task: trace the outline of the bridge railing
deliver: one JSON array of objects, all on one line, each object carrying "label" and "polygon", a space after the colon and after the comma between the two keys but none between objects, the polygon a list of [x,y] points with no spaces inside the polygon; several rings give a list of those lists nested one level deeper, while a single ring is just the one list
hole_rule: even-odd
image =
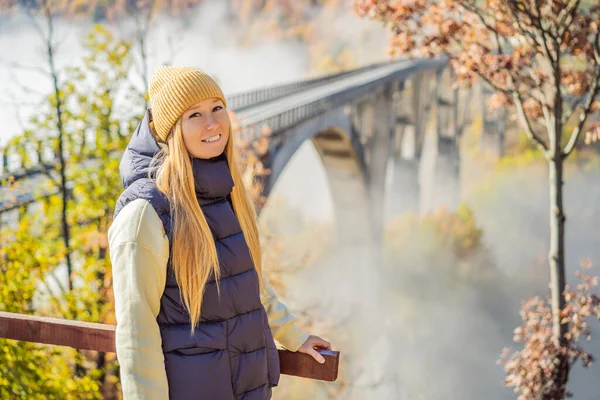
[{"label": "bridge railing", "polygon": [[[0,311],[0,338],[44,344],[66,346],[82,350],[89,350],[108,353],[115,353],[115,326],[110,325],[20,314],[4,312]],[[338,378],[339,358],[339,351],[319,350],[326,362],[322,364],[316,362],[310,355],[279,349],[280,369],[282,374],[332,382]],[[44,368],[41,364],[38,368]]]},{"label": "bridge railing", "polygon": [[360,68],[323,76],[307,80],[302,80],[280,85],[267,87],[259,89],[235,94],[227,97],[228,108],[238,111],[246,107],[283,97],[309,88],[321,85],[328,82],[376,68],[385,63],[376,63]]},{"label": "bridge railing", "polygon": [[[332,108],[340,106],[386,82],[405,79],[411,74],[427,70],[445,68],[446,60],[434,60],[424,59],[422,60],[415,60],[403,67],[399,65],[406,62],[402,60],[378,64],[370,70],[364,70],[354,76],[344,76],[346,83],[343,88],[326,95],[318,94],[313,98],[306,97],[298,100],[295,104],[291,102],[273,107],[260,114],[244,115],[243,111],[239,113],[241,129],[241,137],[246,141],[252,141],[259,138],[265,128],[274,136],[279,132],[295,125],[302,121],[316,116]],[[367,75],[377,73],[376,69],[390,67],[390,73],[381,75],[370,80]]]}]

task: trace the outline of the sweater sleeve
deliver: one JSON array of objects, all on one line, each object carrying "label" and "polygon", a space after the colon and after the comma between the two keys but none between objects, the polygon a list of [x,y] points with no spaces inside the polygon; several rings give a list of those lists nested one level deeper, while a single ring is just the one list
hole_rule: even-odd
[{"label": "sweater sleeve", "polygon": [[116,319],[116,350],[120,368],[120,376],[124,400],[169,400],[168,387],[159,327],[156,321],[160,308],[160,299],[164,290],[166,279],[166,270],[169,252],[168,240],[164,233],[162,223],[153,207],[145,200],[139,199],[130,203],[121,210],[108,232],[113,279]]},{"label": "sweater sleeve", "polygon": [[267,313],[269,323],[274,339],[278,341],[282,346],[291,351],[297,351],[300,346],[305,342],[309,335],[303,332],[296,326],[297,318],[292,315],[284,304],[277,297],[273,289],[270,285],[266,277],[263,276],[264,286],[264,293],[261,292],[261,301]]}]

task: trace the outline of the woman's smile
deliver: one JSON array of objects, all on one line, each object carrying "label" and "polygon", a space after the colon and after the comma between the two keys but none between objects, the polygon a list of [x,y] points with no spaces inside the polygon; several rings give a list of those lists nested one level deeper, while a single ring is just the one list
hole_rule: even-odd
[{"label": "woman's smile", "polygon": [[213,143],[219,141],[222,136],[220,133],[219,134],[212,136],[206,139],[201,140],[202,142],[207,143]]}]

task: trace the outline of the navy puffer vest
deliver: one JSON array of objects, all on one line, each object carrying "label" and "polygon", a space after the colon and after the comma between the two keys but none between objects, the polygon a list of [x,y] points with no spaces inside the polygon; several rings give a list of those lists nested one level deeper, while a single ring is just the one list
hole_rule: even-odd
[{"label": "navy puffer vest", "polygon": [[[171,400],[262,400],[271,398],[271,388],[279,382],[279,358],[268,323],[266,312],[260,301],[258,275],[254,267],[247,244],[231,205],[230,194],[233,184],[225,155],[209,160],[192,159],[197,197],[214,237],[221,269],[220,298],[214,280],[209,278],[203,300],[200,322],[191,337],[189,315],[180,299],[180,291],[176,282],[171,261],[168,265],[166,286],[161,299],[161,308],[157,319],[160,329]],[[128,203],[139,198],[149,201],[157,212],[171,241],[172,225],[168,200],[157,188],[153,180],[148,178],[151,158],[160,150],[149,129],[146,115],[134,134],[121,160],[120,169],[125,189],[117,203],[115,215]]]}]

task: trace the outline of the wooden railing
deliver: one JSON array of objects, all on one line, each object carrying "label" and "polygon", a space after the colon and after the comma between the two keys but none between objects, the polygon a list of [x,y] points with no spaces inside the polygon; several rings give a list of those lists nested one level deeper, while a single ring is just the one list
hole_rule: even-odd
[{"label": "wooden railing", "polygon": [[[102,352],[115,352],[115,326],[110,325],[27,315],[4,312],[0,312],[0,338],[54,345],[68,346],[76,349],[91,350]],[[280,364],[281,373],[301,377],[332,382],[337,379],[339,362],[339,351],[318,350],[325,359],[325,363],[320,364],[307,354],[283,350],[279,350]]]}]

